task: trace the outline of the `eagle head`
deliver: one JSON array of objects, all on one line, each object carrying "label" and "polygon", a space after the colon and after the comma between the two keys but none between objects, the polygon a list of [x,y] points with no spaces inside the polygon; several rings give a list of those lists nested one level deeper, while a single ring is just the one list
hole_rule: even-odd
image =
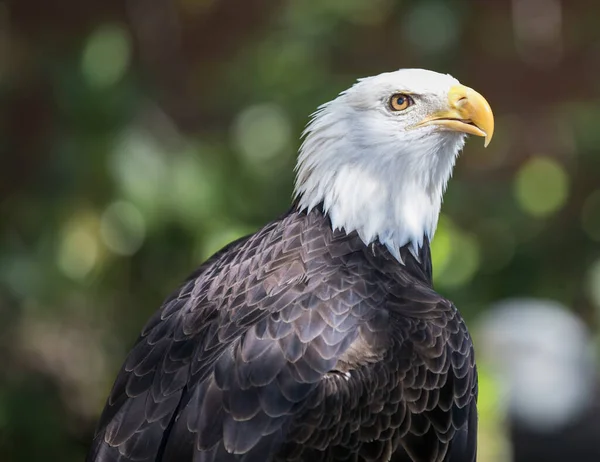
[{"label": "eagle head", "polygon": [[466,134],[483,136],[487,147],[493,135],[494,123],[492,111],[484,97],[474,90],[461,84],[452,76],[422,69],[403,69],[364,78],[316,111],[306,129],[298,160],[295,190],[300,209],[310,210],[320,204],[329,216],[334,227],[350,232],[356,231],[366,245],[378,240],[400,261],[400,248],[407,245],[415,257],[425,238],[431,240],[436,228],[443,194],[457,156],[464,145]]}]

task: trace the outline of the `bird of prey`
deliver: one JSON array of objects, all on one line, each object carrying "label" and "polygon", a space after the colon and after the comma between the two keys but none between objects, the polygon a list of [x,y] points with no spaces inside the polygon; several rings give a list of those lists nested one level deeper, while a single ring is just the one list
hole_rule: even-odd
[{"label": "bird of prey", "polygon": [[87,460],[91,462],[285,462],[354,461],[475,462],[477,431],[477,377],[472,342],[460,313],[452,303],[433,290],[430,245],[437,224],[443,193],[467,134],[485,137],[486,146],[495,129],[491,109],[484,97],[451,76],[421,69],[403,69],[363,79],[317,110],[306,129],[299,153],[294,203],[289,211],[252,235],[231,243],[202,264],[164,303],[148,322],[120,371],[103,412]]},{"label": "bird of prey", "polygon": [[481,353],[480,357],[496,376],[502,392],[500,401],[506,408],[508,431],[508,449],[512,462],[560,462],[570,460],[581,462],[600,462],[600,382],[597,371],[594,342],[586,325],[563,305],[553,300],[526,298],[514,298],[500,301],[492,305],[476,326]]}]

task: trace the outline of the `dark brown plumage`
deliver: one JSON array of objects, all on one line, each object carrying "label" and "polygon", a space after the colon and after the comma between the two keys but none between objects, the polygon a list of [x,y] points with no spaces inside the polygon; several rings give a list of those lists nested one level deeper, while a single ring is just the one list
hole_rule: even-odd
[{"label": "dark brown plumage", "polygon": [[170,297],[147,324],[119,374],[102,415],[87,462],[131,461],[206,462],[360,461],[475,462],[477,421],[476,407],[477,381],[471,338],[455,306],[432,289],[429,247],[426,240],[417,260],[403,247],[403,266],[380,244],[365,246],[356,234],[333,231],[328,217],[318,207],[308,214],[295,209],[251,236],[232,243],[207,261]]}]

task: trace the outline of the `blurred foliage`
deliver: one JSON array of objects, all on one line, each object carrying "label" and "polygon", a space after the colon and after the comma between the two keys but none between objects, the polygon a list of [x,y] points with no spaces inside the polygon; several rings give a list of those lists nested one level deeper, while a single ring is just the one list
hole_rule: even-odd
[{"label": "blurred foliage", "polygon": [[[437,289],[455,301],[469,321],[499,297],[518,295],[551,297],[569,305],[595,329],[600,308],[600,173],[599,38],[596,22],[600,7],[587,1],[533,0],[494,2],[423,0],[178,0],[93,2],[16,0],[0,2],[0,94],[2,98],[0,195],[0,345],[3,361],[0,389],[0,460],[7,462],[38,460],[82,461],[114,376],[147,317],[195,266],[232,239],[254,231],[289,207],[298,139],[309,114],[360,77],[403,67],[422,67],[450,73],[482,92],[495,110],[497,121],[495,140],[485,152],[477,139],[469,142],[451,181],[433,248]],[[481,462],[505,460],[498,424],[501,412],[490,377],[482,379]]]}]

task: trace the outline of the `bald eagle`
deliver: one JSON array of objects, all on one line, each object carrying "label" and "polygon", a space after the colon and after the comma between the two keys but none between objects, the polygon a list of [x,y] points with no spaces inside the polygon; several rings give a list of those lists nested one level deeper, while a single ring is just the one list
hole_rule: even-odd
[{"label": "bald eagle", "polygon": [[363,79],[317,110],[307,127],[298,160],[294,202],[289,211],[252,235],[231,243],[202,264],[165,302],[148,322],[118,375],[100,419],[87,461],[219,462],[356,461],[470,462],[476,459],[477,411],[477,377],[471,337],[456,306],[433,290],[430,245],[435,230],[445,187],[467,133],[485,137],[486,146],[493,134],[493,115],[485,98],[448,75],[417,69],[405,69]]}]

